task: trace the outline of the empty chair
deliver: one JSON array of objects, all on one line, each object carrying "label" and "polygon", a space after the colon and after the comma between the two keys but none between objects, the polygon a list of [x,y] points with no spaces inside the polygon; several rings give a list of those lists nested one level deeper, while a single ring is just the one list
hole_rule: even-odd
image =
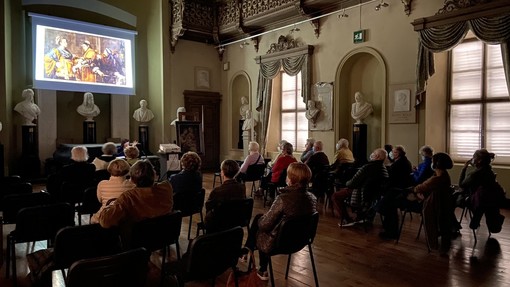
[{"label": "empty chair", "polygon": [[53,204],[24,208],[18,212],[16,220],[16,227],[7,237],[6,275],[8,279],[10,274],[9,269],[12,257],[12,267],[15,283],[16,281],[16,267],[15,244],[20,243],[32,242],[44,240],[53,241],[58,230],[64,227],[74,225],[74,208],[66,203],[57,203]]},{"label": "empty chair", "polygon": [[115,254],[121,252],[121,244],[119,234],[116,229],[107,229],[103,228],[98,224],[91,224],[93,225],[75,226],[70,226],[62,228],[56,235],[54,245],[54,269],[65,269],[70,267],[74,262],[79,260]]},{"label": "empty chair", "polygon": [[291,259],[291,255],[303,249],[303,247],[308,246],[310,256],[310,260],[313,268],[314,278],[316,286],[319,286],[317,273],[316,269],[311,245],[315,237],[319,218],[318,212],[313,213],[315,214],[292,218],[285,221],[280,225],[280,229],[274,247],[269,255],[269,262],[271,285],[275,286],[274,281],[274,277],[271,257],[280,254],[284,254],[288,255],[287,266],[285,276],[286,280],[288,277],[289,267]]},{"label": "empty chair", "polygon": [[[142,247],[151,252],[159,250],[162,250],[162,266],[165,266],[166,257],[170,245],[176,244],[176,248],[177,258],[180,259],[180,251],[179,240],[181,229],[182,217],[180,211],[173,211],[175,212],[161,216],[144,220],[135,224],[132,229],[130,234],[129,243],[123,242],[125,248],[127,247],[131,248]],[[163,268],[161,268],[161,275],[163,280]]]},{"label": "empty chair", "polygon": [[94,213],[98,212],[101,206],[101,204],[98,199],[97,194],[97,187],[90,187],[86,189],[85,189],[81,205],[75,208],[78,214],[78,222],[80,226],[81,224],[81,217],[84,213],[89,215],[89,224],[91,219],[91,218]]},{"label": "empty chair", "polygon": [[8,177],[4,179],[2,183],[0,183],[0,210],[3,210],[4,203],[4,198],[7,196],[12,195],[25,194],[32,193],[33,189],[31,184],[27,182],[22,182],[18,175],[13,177]]},{"label": "empty chair", "polygon": [[215,277],[224,273],[229,267],[235,272],[241,249],[243,236],[243,231],[241,227],[235,227],[225,231],[203,235],[196,238],[192,241],[187,253],[183,255],[182,260],[170,264],[170,274],[176,276],[180,286],[184,286],[185,282],[200,280],[213,279],[213,284]]},{"label": "empty chair", "polygon": [[205,228],[208,233],[226,230],[237,226],[244,227],[248,227],[252,216],[254,202],[252,198],[247,198],[245,199],[240,199],[219,201],[212,209],[213,211],[213,216],[208,219],[205,224],[198,224],[197,235],[198,235],[200,229]]},{"label": "empty chair", "polygon": [[205,199],[205,189],[202,188],[200,192],[197,193],[184,191],[176,194],[175,193],[173,199],[174,201],[173,210],[177,210],[181,211],[182,218],[189,216],[188,240],[190,238],[192,222],[193,215],[199,213],[202,224],[203,222],[203,215],[202,211]]},{"label": "empty chair", "polygon": [[4,224],[12,224],[16,223],[16,218],[19,211],[24,208],[47,204],[52,203],[54,199],[51,195],[45,192],[36,192],[38,193],[14,194],[9,195],[4,198],[5,207],[3,209],[3,217],[1,221]]},{"label": "empty chair", "polygon": [[69,270],[66,285],[68,287],[88,287],[92,286],[99,287],[117,287],[144,286],[147,278],[147,274],[149,257],[149,253],[144,248],[140,248],[113,255],[90,259],[84,259],[73,263]]}]

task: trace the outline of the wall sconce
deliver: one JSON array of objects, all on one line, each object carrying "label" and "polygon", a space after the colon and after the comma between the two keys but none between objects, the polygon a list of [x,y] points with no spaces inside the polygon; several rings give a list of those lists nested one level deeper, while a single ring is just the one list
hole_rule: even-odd
[{"label": "wall sconce", "polygon": [[411,13],[411,4],[412,0],[401,0],[401,1],[404,5],[404,10],[406,15],[409,16]]},{"label": "wall sconce", "polygon": [[[385,2],[383,1],[385,0],[381,0],[381,1],[377,6],[376,4],[375,11],[380,11],[381,8],[384,8],[389,6],[389,4]],[[403,1],[405,0],[401,0]]]},{"label": "wall sconce", "polygon": [[244,41],[244,42],[240,44],[240,48],[242,49],[246,46],[250,45],[250,43],[246,41]]},{"label": "wall sconce", "polygon": [[339,13],[338,18],[348,18],[349,16],[349,15],[345,13],[345,9],[343,9],[342,14],[340,14]]}]

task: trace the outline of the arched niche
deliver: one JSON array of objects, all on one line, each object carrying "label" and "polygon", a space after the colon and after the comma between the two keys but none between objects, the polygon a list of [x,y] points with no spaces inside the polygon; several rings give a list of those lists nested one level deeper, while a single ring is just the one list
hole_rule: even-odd
[{"label": "arched niche", "polygon": [[334,107],[335,119],[334,126],[336,139],[342,138],[346,138],[352,143],[353,120],[350,114],[355,92],[360,91],[362,92],[366,101],[372,103],[374,110],[373,114],[363,121],[367,124],[367,152],[368,156],[374,149],[384,145],[386,136],[385,126],[386,122],[387,73],[387,69],[384,60],[378,51],[369,47],[361,47],[350,52],[342,59],[337,69],[335,80],[335,94]]},{"label": "arched niche", "polygon": [[242,138],[240,138],[240,130],[242,125],[241,118],[240,110],[241,104],[241,99],[243,96],[247,98],[250,106],[250,111],[252,106],[251,93],[251,82],[247,72],[241,71],[233,75],[230,86],[230,93],[231,97],[230,104],[231,116],[230,120],[231,128],[229,129],[230,133],[228,138],[231,139],[230,145],[232,149],[240,149],[243,147],[239,146],[239,142],[242,142]]}]

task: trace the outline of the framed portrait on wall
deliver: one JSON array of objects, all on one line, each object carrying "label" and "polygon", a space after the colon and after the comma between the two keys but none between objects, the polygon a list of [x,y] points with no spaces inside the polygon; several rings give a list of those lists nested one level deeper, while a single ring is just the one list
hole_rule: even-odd
[{"label": "framed portrait on wall", "polygon": [[203,139],[201,122],[191,121],[177,121],[176,123],[177,145],[180,146],[182,152],[184,153],[190,151],[195,152],[200,154],[204,152],[204,146]]},{"label": "framed portrait on wall", "polygon": [[389,90],[390,90],[389,99],[388,103],[389,123],[416,123],[416,114],[414,88],[414,84],[400,84],[398,85],[390,85]]},{"label": "framed portrait on wall", "polygon": [[204,89],[209,90],[211,86],[211,74],[209,69],[204,67],[195,67],[195,88],[198,89]]}]

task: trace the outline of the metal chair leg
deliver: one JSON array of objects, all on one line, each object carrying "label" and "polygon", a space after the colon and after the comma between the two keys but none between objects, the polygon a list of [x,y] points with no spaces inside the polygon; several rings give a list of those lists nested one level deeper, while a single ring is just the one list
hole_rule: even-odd
[{"label": "metal chair leg", "polygon": [[272,261],[270,255],[268,259],[270,275],[271,286],[274,287],[275,287],[274,277],[273,272]]},{"label": "metal chair leg", "polygon": [[314,279],[315,281],[316,287],[319,287],[318,277],[314,260],[313,252],[312,249],[311,244],[308,244],[310,256],[312,266],[314,275]]},{"label": "metal chair leg", "polygon": [[289,254],[288,257],[286,271],[285,275],[285,279],[289,278],[288,277],[289,268],[291,259],[291,256],[293,255]]},{"label": "metal chair leg", "polygon": [[405,220],[406,215],[408,212],[409,211],[405,210],[402,216],[402,218],[398,234],[395,244],[398,244],[401,234]]}]

